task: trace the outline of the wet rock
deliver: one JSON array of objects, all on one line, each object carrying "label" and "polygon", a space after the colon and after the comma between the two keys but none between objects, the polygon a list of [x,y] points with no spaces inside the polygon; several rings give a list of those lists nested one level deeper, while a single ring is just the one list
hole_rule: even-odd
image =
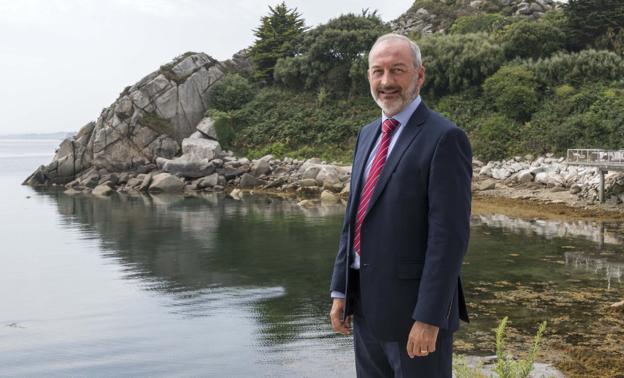
[{"label": "wet rock", "polygon": [[112,194],[113,192],[112,188],[108,185],[106,184],[102,184],[95,187],[92,192],[93,195],[102,196],[108,196]]},{"label": "wet rock", "polygon": [[258,179],[254,176],[248,173],[244,173],[241,177],[240,179],[239,186],[241,189],[251,189],[257,186],[258,184]]},{"label": "wet rock", "polygon": [[209,159],[196,158],[195,156],[183,155],[183,156],[170,160],[162,158],[157,158],[158,167],[165,172],[184,177],[194,178],[203,177],[211,174],[215,171],[215,167]]},{"label": "wet rock", "polygon": [[184,187],[184,181],[175,176],[168,173],[161,173],[154,176],[151,183],[149,187],[149,193],[172,193],[179,192],[183,191]]},{"label": "wet rock", "polygon": [[199,179],[198,184],[198,188],[214,187],[214,186],[218,185],[219,181],[219,175],[216,173],[214,173],[210,175]]},{"label": "wet rock", "polygon": [[333,193],[331,191],[325,190],[321,193],[320,198],[322,203],[329,204],[335,204],[339,202],[339,198]]},{"label": "wet rock", "polygon": [[242,193],[240,189],[233,189],[229,194],[230,197],[236,200],[240,200],[242,197]]}]

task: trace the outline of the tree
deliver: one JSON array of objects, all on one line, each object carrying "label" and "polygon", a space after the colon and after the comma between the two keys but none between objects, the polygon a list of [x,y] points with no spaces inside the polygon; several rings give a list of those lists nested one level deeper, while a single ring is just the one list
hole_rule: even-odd
[{"label": "tree", "polygon": [[390,31],[389,27],[373,12],[363,11],[362,15],[347,14],[331,20],[327,24],[321,25],[305,34],[301,47],[301,55],[289,58],[281,59],[276,66],[276,81],[290,87],[296,87],[301,85],[306,89],[316,90],[324,88],[334,93],[346,93],[351,92],[362,93],[362,85],[366,85],[365,73],[367,66],[366,56],[374,41],[381,35]]},{"label": "tree", "polygon": [[274,67],[278,59],[282,58],[295,56],[298,50],[298,45],[305,29],[304,21],[296,9],[289,9],[284,2],[273,7],[269,6],[270,13],[266,16],[261,17],[261,26],[254,30],[254,35],[258,38],[250,49],[250,57],[254,65],[255,71],[254,77],[260,81],[269,84],[273,83],[273,75]]},{"label": "tree", "polygon": [[508,25],[498,32],[497,35],[499,41],[503,47],[505,55],[508,59],[521,58],[544,58],[549,56],[556,52],[565,48],[566,40],[566,36],[564,32],[553,23],[541,20],[533,21],[526,19],[522,19],[519,21]]},{"label": "tree", "polygon": [[423,58],[423,64],[426,70],[424,92],[436,98],[480,86],[485,79],[497,71],[504,61],[503,51],[501,46],[492,41],[490,37],[483,33],[473,33],[469,34],[456,34],[448,35],[436,34],[422,38],[419,42]]},{"label": "tree", "polygon": [[568,21],[568,32],[572,38],[572,47],[579,50],[592,45],[599,37],[603,36],[608,32],[618,34],[624,27],[624,2],[621,0],[569,0],[564,7],[564,11]]},{"label": "tree", "polygon": [[537,82],[533,72],[525,66],[521,65],[514,65],[512,66],[503,66],[493,75],[486,79],[483,85],[484,93],[490,101],[494,103],[496,108],[499,112],[512,119],[521,122],[528,121],[533,113],[538,107]]}]

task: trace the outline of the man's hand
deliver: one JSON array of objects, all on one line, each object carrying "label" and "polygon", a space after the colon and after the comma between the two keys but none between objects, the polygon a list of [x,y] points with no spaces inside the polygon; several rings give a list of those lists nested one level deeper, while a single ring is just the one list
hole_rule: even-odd
[{"label": "man's hand", "polygon": [[413,325],[410,332],[406,348],[407,348],[407,352],[410,358],[414,358],[416,356],[423,357],[435,351],[436,340],[438,335],[439,327],[428,324],[422,322],[416,321]]},{"label": "man's hand", "polygon": [[349,316],[342,322],[342,315],[344,311],[345,303],[345,299],[335,298],[334,297],[332,307],[330,313],[330,317],[332,326],[335,331],[344,335],[347,335],[351,333],[351,316]]}]

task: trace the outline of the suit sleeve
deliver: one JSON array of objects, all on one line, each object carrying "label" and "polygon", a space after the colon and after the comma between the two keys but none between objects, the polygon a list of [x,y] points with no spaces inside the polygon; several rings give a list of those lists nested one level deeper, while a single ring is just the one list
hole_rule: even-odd
[{"label": "suit sleeve", "polygon": [[471,148],[466,134],[460,128],[452,127],[440,139],[432,157],[429,175],[428,190],[428,234],[424,268],[419,289],[418,300],[412,315],[414,320],[445,328],[448,322],[455,293],[458,289],[458,278],[463,258],[467,249],[469,237],[471,197],[472,159]]},{"label": "suit sleeve", "polygon": [[[346,269],[348,269],[348,254],[350,240],[349,233],[349,216],[354,194],[354,188],[356,184],[351,180],[350,185],[350,189],[342,227],[340,237],[338,250],[334,265],[330,288],[330,292],[337,292],[345,294],[346,290]],[[354,150],[353,163],[355,162],[356,154],[358,149],[359,139],[361,133],[361,129],[358,133]],[[353,173],[352,171],[351,177],[353,177]]]}]

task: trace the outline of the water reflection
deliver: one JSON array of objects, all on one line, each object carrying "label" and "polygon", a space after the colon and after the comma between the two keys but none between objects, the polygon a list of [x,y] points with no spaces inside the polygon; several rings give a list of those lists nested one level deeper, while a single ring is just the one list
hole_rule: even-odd
[{"label": "water reflection", "polygon": [[[124,269],[126,278],[138,283],[142,289],[167,298],[166,311],[184,319],[199,319],[220,316],[224,335],[236,334],[236,320],[229,323],[227,313],[234,309],[252,322],[263,363],[272,366],[291,365],[295,376],[306,370],[315,375],[316,364],[301,365],[300,353],[329,353],[351,347],[350,340],[333,335],[327,322],[329,276],[335,254],[344,207],[339,205],[303,209],[292,200],[255,196],[246,197],[238,201],[215,194],[186,198],[179,196],[116,195],[109,198],[65,195],[59,192],[44,192],[58,207],[64,227],[80,230],[83,238],[97,239],[106,258]],[[599,334],[600,307],[617,300],[622,286],[623,259],[620,225],[576,221],[572,222],[513,219],[503,215],[479,215],[473,217],[470,247],[463,270],[472,322],[458,333],[458,351],[472,353],[493,353],[493,328],[500,318],[510,314],[517,334],[533,335],[537,321],[549,319],[551,337],[565,343],[581,341],[593,343],[585,329]],[[326,371],[332,371],[334,363],[349,363],[350,359],[331,359]]]},{"label": "water reflection", "polygon": [[624,263],[618,262],[610,262],[606,257],[595,257],[583,252],[567,252],[564,254],[565,258],[565,264],[572,267],[604,277],[607,281],[608,289],[611,289],[612,285],[612,281],[621,284],[624,273]]},{"label": "water reflection", "polygon": [[573,221],[541,220],[539,219],[529,220],[518,218],[514,218],[501,214],[480,214],[472,217],[472,225],[484,225],[502,229],[521,234],[533,236],[536,235],[549,239],[556,238],[565,238],[569,237],[582,238],[600,244],[598,245],[610,244],[619,245],[624,244],[624,235],[619,224],[613,223],[582,221],[583,220]]},{"label": "water reflection", "polygon": [[117,195],[107,198],[97,198],[86,196],[67,196],[60,192],[44,192],[54,199],[63,218],[63,226],[78,229],[88,238],[98,238],[106,257],[123,266],[127,278],[139,281],[145,290],[167,293],[173,300],[170,311],[187,316],[208,316],[218,308],[232,306],[246,308],[261,325],[259,332],[267,343],[280,343],[297,339],[301,333],[313,328],[319,336],[331,334],[325,321],[328,301],[328,281],[344,207],[339,205],[325,206],[303,209],[290,199],[250,196],[238,201],[213,193],[190,198],[179,196]]}]

